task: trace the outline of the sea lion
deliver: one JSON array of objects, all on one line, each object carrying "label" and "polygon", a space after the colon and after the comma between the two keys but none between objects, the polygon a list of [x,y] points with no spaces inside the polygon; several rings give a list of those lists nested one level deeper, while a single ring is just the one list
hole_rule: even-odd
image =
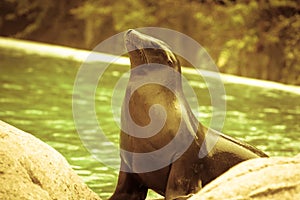
[{"label": "sea lion", "polygon": [[[146,198],[148,189],[151,189],[164,196],[166,200],[181,199],[187,199],[189,195],[195,193],[208,183],[235,165],[246,160],[259,157],[268,157],[265,153],[249,145],[206,127],[199,122],[194,115],[183,93],[181,76],[175,75],[181,73],[181,67],[177,58],[165,42],[133,30],[128,30],[125,35],[125,43],[129,54],[131,65],[131,71],[121,115],[122,130],[120,136],[121,158],[121,165],[116,190],[109,200],[142,200]],[[201,144],[207,145],[205,138],[214,137],[218,136],[218,141],[209,152],[201,152]],[[154,136],[150,134],[147,128],[153,121],[157,124],[164,120],[164,124]],[[154,170],[148,170],[153,166],[164,161],[168,161],[162,167],[158,167]],[[160,154],[155,154],[165,147],[172,144],[172,148]],[[149,156],[143,161],[135,155],[144,154]],[[138,126],[146,128],[139,130],[127,120],[131,120]],[[158,108],[153,106],[158,104],[164,108],[163,112]],[[149,84],[140,84],[146,79]],[[141,66],[143,66],[140,70],[134,71]],[[139,87],[136,86],[139,81]]]}]

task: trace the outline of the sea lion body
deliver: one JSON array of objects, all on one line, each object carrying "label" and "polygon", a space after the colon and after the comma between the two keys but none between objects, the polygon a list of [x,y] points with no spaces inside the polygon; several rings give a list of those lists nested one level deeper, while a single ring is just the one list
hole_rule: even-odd
[{"label": "sea lion body", "polygon": [[[254,158],[268,156],[255,148],[216,131],[207,128],[200,123],[193,114],[182,91],[181,78],[175,74],[181,72],[181,67],[178,60],[167,45],[161,41],[133,30],[129,30],[125,36],[126,49],[128,49],[131,63],[131,68],[134,69],[146,63],[147,67],[140,71],[131,73],[126,92],[125,102],[128,102],[129,114],[122,110],[122,127],[126,127],[127,134],[121,130],[120,139],[120,148],[128,152],[141,153],[155,152],[170,144],[177,136],[179,128],[182,133],[179,139],[175,141],[174,147],[166,154],[161,154],[147,158],[147,165],[155,164],[166,160],[170,164],[158,169],[146,172],[140,172],[141,166],[148,167],[132,154],[121,154],[121,167],[117,187],[110,200],[142,200],[146,198],[148,188],[153,190],[162,195],[168,200],[175,199],[186,199],[191,194],[195,193],[208,183],[226,171],[233,166],[243,161]],[[130,116],[138,126],[145,127],[156,117],[159,123],[161,116],[166,116],[164,125],[158,133],[150,137],[141,138],[134,135],[127,132],[134,133],[136,129],[131,127],[127,120]],[[163,85],[153,83],[145,84],[135,90],[135,83],[140,81],[151,74],[162,82],[171,87],[168,88]],[[219,137],[216,143],[211,149],[208,139],[214,137]],[[152,109],[151,106],[160,104],[165,110],[164,114],[158,109]],[[164,73],[163,70],[168,70],[167,67],[172,68],[173,72]],[[186,149],[186,142],[192,139]],[[152,112],[152,118],[148,115]],[[152,63],[161,64],[157,66]],[[148,134],[146,129],[144,134]],[[161,65],[166,67],[159,68]]]}]

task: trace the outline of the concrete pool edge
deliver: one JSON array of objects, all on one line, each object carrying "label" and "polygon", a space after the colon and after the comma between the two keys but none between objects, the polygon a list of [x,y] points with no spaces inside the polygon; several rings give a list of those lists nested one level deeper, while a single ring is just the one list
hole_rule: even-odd
[{"label": "concrete pool edge", "polygon": [[[12,38],[0,37],[0,48],[4,48],[14,50],[22,51],[28,54],[35,54],[43,56],[55,57],[63,59],[69,59],[74,60],[80,62],[84,62],[90,54],[94,54],[92,61],[105,62],[109,61],[114,60],[114,64],[121,65],[129,66],[130,64],[129,58],[121,56],[117,56],[98,52],[94,52],[86,50],[56,45],[24,40],[14,39]],[[300,86],[290,85],[277,82],[270,81],[250,78],[227,74],[219,73],[223,82],[228,83],[248,85],[257,87],[270,88],[276,88],[276,89],[300,95]],[[217,73],[215,72],[205,70],[201,70],[201,74],[204,76],[212,77],[217,77]],[[182,67],[183,74],[193,74],[197,73],[195,68]]]}]

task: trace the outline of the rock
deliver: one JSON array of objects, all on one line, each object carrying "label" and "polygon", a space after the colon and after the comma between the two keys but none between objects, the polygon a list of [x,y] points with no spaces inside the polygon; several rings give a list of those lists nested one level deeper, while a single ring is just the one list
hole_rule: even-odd
[{"label": "rock", "polygon": [[51,147],[28,133],[22,131],[0,120],[0,199],[11,200],[19,199],[26,200],[100,200],[100,198],[85,185],[78,175],[74,172],[64,157]]},{"label": "rock", "polygon": [[207,185],[195,195],[188,200],[218,200],[222,199],[231,200],[245,199],[262,200],[270,199],[275,200],[291,200],[300,199],[300,155],[293,158],[280,157],[252,159],[241,163],[232,168],[222,175]]}]

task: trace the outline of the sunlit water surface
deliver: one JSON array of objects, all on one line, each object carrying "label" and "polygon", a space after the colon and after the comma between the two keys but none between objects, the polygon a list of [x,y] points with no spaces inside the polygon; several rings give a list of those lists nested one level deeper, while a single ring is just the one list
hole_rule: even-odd
[{"label": "sunlit water surface", "polygon": [[[65,156],[74,169],[93,190],[105,200],[113,191],[117,180],[118,170],[104,164],[93,158],[83,145],[74,126],[72,111],[72,97],[74,80],[81,63],[77,61],[32,54],[28,55],[24,52],[4,49],[0,49],[0,119],[34,135],[53,147]],[[227,82],[225,83],[227,106],[226,119],[223,132],[260,148],[271,156],[292,156],[300,153],[300,103],[300,94],[288,91],[280,90],[275,87],[254,86]],[[108,138],[118,146],[119,129],[113,119],[111,108],[111,97],[114,86],[122,74],[128,70],[130,66],[111,65],[99,82],[95,97],[96,111],[101,128]],[[199,108],[195,112],[202,123],[209,125],[212,110],[207,86],[199,75],[189,73],[185,75],[194,89],[198,97]],[[108,154],[102,159],[117,159]],[[106,66],[105,63],[97,62],[98,68]],[[102,142],[94,138],[99,144]],[[155,197],[154,192],[149,195]]]}]

